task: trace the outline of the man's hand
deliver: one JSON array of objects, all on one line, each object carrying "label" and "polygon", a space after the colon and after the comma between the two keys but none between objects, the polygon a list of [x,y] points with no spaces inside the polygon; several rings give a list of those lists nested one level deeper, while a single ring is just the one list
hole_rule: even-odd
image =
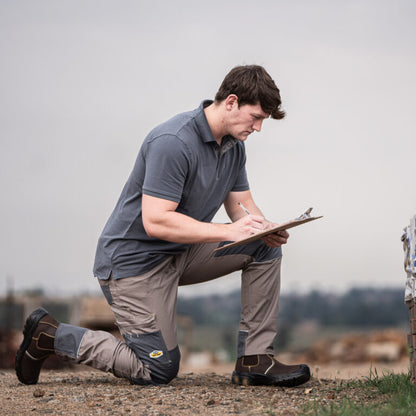
[{"label": "man's hand", "polygon": [[226,240],[233,241],[237,241],[246,238],[250,237],[255,234],[259,232],[264,230],[266,225],[266,221],[263,216],[257,215],[245,215],[236,221],[232,223],[227,225],[229,228],[229,233]]},{"label": "man's hand", "polygon": [[[281,230],[277,232],[267,235],[262,238],[267,246],[272,247],[279,247],[284,244],[286,244],[289,237],[289,233],[285,230]],[[275,223],[271,223],[266,220],[265,221],[266,225],[265,230],[279,225]]]}]

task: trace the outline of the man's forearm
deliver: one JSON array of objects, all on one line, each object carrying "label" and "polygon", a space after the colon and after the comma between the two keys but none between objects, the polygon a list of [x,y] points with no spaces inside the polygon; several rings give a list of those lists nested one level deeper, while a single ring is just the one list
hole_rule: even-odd
[{"label": "man's forearm", "polygon": [[149,236],[168,241],[187,244],[217,242],[227,240],[228,231],[227,228],[227,224],[220,224],[200,222],[190,217],[175,211],[165,213],[156,221],[145,225],[146,232]]},{"label": "man's forearm", "polygon": [[156,221],[144,223],[146,232],[149,236],[168,241],[185,244],[206,243],[225,241],[235,241],[246,238],[264,229],[264,217],[255,215],[245,215],[237,221],[229,224],[221,224],[200,222],[192,218],[174,211],[170,211],[158,217]]},{"label": "man's forearm", "polygon": [[186,244],[218,242],[223,241],[234,241],[248,237],[265,228],[263,216],[253,215],[245,215],[229,224],[220,224],[201,222],[176,211],[178,204],[171,201],[145,195],[144,194],[142,202],[142,211],[143,225],[147,234],[151,237],[173,242]]}]

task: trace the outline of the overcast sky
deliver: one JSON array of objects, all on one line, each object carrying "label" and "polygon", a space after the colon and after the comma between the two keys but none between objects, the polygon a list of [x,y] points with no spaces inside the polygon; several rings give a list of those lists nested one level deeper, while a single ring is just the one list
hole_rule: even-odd
[{"label": "overcast sky", "polygon": [[[402,230],[416,212],[415,172],[416,140],[416,2],[411,0],[307,1],[267,0],[260,2],[241,0],[182,1],[30,0],[0,0],[0,184],[2,192],[0,211],[0,296],[10,284],[15,290],[43,287],[50,293],[96,292],[98,286],[92,274],[96,242],[130,172],[143,139],[152,127],[177,113],[196,108],[202,99],[213,98],[225,74],[236,64],[260,64],[266,68],[280,88],[287,118],[281,121],[265,120],[262,132],[251,135],[246,143],[250,184],[256,202],[271,221],[282,222],[297,216],[311,205],[324,218],[293,230],[284,252],[282,291],[318,289],[337,292],[355,286],[404,287],[403,252],[400,240]],[[236,275],[186,289],[183,294],[222,292],[240,286]],[[222,212],[216,220],[227,221]]]}]

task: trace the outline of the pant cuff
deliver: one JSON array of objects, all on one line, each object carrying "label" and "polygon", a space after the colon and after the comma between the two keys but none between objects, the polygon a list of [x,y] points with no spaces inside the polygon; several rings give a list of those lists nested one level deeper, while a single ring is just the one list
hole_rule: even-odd
[{"label": "pant cuff", "polygon": [[74,359],[78,359],[78,352],[83,338],[85,334],[88,330],[84,328],[79,327],[67,324],[60,324],[57,329],[55,336],[54,345],[55,352],[59,355]]},{"label": "pant cuff", "polygon": [[238,339],[237,354],[238,358],[243,357],[245,354],[245,350],[246,342],[248,335],[248,331],[242,330],[241,329],[238,333]]}]

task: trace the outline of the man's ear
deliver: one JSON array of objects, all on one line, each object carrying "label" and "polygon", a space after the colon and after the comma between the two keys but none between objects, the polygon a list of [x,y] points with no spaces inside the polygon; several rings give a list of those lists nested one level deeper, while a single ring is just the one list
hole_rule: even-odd
[{"label": "man's ear", "polygon": [[227,111],[231,111],[235,106],[238,106],[238,97],[234,94],[230,94],[225,100],[225,107]]}]

